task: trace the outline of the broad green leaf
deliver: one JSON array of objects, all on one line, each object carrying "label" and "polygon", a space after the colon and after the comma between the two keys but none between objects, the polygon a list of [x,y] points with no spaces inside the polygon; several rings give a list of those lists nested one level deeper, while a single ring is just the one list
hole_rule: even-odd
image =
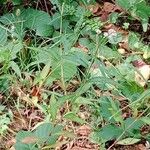
[{"label": "broad green leaf", "polygon": [[132,101],[132,102],[137,100],[141,95],[144,90],[143,87],[138,86],[135,82],[127,81],[120,81],[119,88],[119,89],[123,94],[123,95]]},{"label": "broad green leaf", "polygon": [[22,14],[21,15],[22,19],[24,19],[25,20],[24,25],[25,28],[29,28],[35,30],[36,30],[36,34],[40,36],[48,36],[52,35],[53,31],[53,29],[51,25],[50,26],[51,18],[46,12],[45,12],[29,8],[29,9],[24,10]]},{"label": "broad green leaf", "polygon": [[27,131],[19,131],[16,137],[16,141],[15,146],[14,146],[16,150],[21,150],[19,149],[24,150],[38,150],[38,148],[35,148],[34,144],[32,144],[36,142],[35,141],[32,143],[28,143],[30,144],[23,143],[23,140],[28,137],[34,137],[34,136],[31,132]]},{"label": "broad green leaf", "polygon": [[65,119],[69,119],[71,121],[76,122],[82,124],[87,123],[85,121],[80,118],[75,114],[73,112],[69,112],[65,114],[64,117]]},{"label": "broad green leaf", "polygon": [[[48,144],[55,144],[59,136],[61,131],[62,131],[62,126],[58,125],[55,126],[50,123],[42,123],[42,124],[34,129],[36,130],[32,132],[26,131],[21,131],[17,134],[16,138],[16,142],[15,147],[17,150],[29,150],[33,149],[31,150],[36,150],[40,148],[39,145]],[[37,146],[38,143],[38,148]]]},{"label": "broad green leaf", "polygon": [[10,51],[11,57],[11,59],[15,59],[17,57],[17,53],[21,51],[23,48],[23,44],[20,42],[15,42],[17,43],[12,42],[8,42],[5,48],[5,49]]},{"label": "broad green leaf", "polygon": [[79,88],[76,90],[76,94],[80,96],[81,95],[87,91],[88,89],[89,91],[90,86],[91,88],[92,83],[88,82],[84,84],[81,84]]},{"label": "broad green leaf", "polygon": [[112,100],[112,98],[104,96],[102,97],[101,97],[99,101],[100,107],[100,116],[101,114],[104,119],[113,123],[116,122],[120,122],[121,124],[123,120],[122,119],[121,112],[119,110],[119,103],[116,101]]},{"label": "broad green leaf", "polygon": [[79,65],[86,67],[88,67],[89,63],[89,59],[90,59],[88,55],[81,50],[83,49],[73,47],[73,48],[70,49],[69,53],[64,56],[64,59],[69,60],[77,66],[81,66]]},{"label": "broad green leaf", "polygon": [[79,43],[81,46],[88,47],[89,44],[90,46],[90,40],[87,38],[79,38]]},{"label": "broad green leaf", "polygon": [[131,5],[130,1],[129,0],[123,1],[125,0],[116,0],[117,4],[121,7],[127,10],[130,9]]},{"label": "broad green leaf", "polygon": [[48,24],[42,24],[36,27],[36,34],[40,36],[51,36],[53,34],[53,30],[54,31],[52,26]]},{"label": "broad green leaf", "polygon": [[132,65],[128,63],[122,63],[118,65],[117,65],[116,69],[118,69],[118,70],[122,76],[123,77],[129,81],[133,81],[131,82],[135,81],[134,76],[135,78],[135,71]]},{"label": "broad green leaf", "polygon": [[42,124],[36,128],[35,132],[32,134],[36,137],[39,138],[39,143],[44,144],[42,143],[53,144],[57,141],[57,139],[59,136],[59,132],[61,132],[62,128],[62,126],[61,125],[57,125],[55,126],[50,123],[45,123],[43,124]]},{"label": "broad green leaf", "polygon": [[16,56],[19,51],[22,51],[20,50],[24,47],[23,46],[20,42],[18,43],[8,42],[7,45],[3,46],[0,47],[0,62],[7,61],[7,62],[11,60],[13,60],[18,56]]},{"label": "broad green leaf", "polygon": [[116,51],[113,50],[107,46],[101,45],[100,48],[99,53],[99,57],[103,56],[104,57],[108,59],[119,59],[120,58],[120,54]]},{"label": "broad green leaf", "polygon": [[56,63],[54,65],[53,63],[52,70],[51,76],[57,79],[61,79],[63,75],[64,79],[64,80],[68,80],[73,77],[76,73],[77,72],[77,68],[75,64],[72,62],[64,59],[58,62],[54,62]]},{"label": "broad green leaf", "polygon": [[133,118],[128,118],[124,121],[124,125],[125,129],[129,136],[135,136],[134,132],[135,133],[136,132],[140,132],[139,129],[143,126],[143,122],[140,120],[136,120]]},{"label": "broad green leaf", "polygon": [[37,127],[34,133],[34,136],[39,138],[40,141],[46,141],[53,129],[53,128],[52,124],[48,123],[45,123]]},{"label": "broad green leaf", "polygon": [[52,20],[50,24],[51,25],[53,26],[55,30],[58,30],[60,27],[61,17],[60,13],[57,13],[56,11],[56,13],[52,15]]},{"label": "broad green leaf", "polygon": [[138,49],[139,47],[139,41],[140,43],[138,36],[134,33],[130,32],[129,34],[129,38],[128,39],[129,43],[128,43],[130,48],[133,49]]},{"label": "broad green leaf", "polygon": [[5,76],[1,76],[0,79],[0,92],[2,93],[7,91],[8,90],[10,85],[9,84],[10,80],[9,82],[10,76],[6,75]]},{"label": "broad green leaf", "polygon": [[61,39],[62,45],[63,43],[64,50],[66,53],[70,51],[71,47],[77,42],[78,38],[79,35],[73,32],[68,35],[64,34],[62,35]]},{"label": "broad green leaf", "polygon": [[8,14],[4,14],[4,15],[0,17],[0,22],[5,25],[13,25],[12,21],[13,22],[15,22],[15,19],[14,14],[10,13],[6,13]]},{"label": "broad green leaf", "polygon": [[3,24],[7,25],[14,26],[14,30],[18,35],[23,36],[23,35],[24,34],[20,35],[20,31],[22,34],[23,32],[26,28],[31,30],[35,30],[37,35],[42,36],[51,36],[53,33],[53,28],[51,24],[50,26],[51,20],[51,18],[49,14],[43,11],[36,10],[34,9],[29,8],[27,9],[21,9],[21,12],[19,16],[16,16],[15,12],[11,14],[7,14],[1,17],[0,20]]},{"label": "broad green leaf", "polygon": [[61,134],[63,127],[62,125],[58,125],[58,124],[54,126],[53,125],[53,129],[50,134],[52,136],[48,136],[50,137],[47,139],[47,144],[50,145],[55,144]]},{"label": "broad green leaf", "polygon": [[109,100],[111,104],[111,108],[108,109],[110,110],[112,115],[116,122],[118,122],[122,123],[123,121],[122,114],[120,110],[119,112],[120,107],[119,109],[119,102],[117,101],[115,101],[111,99],[109,99]]},{"label": "broad green leaf", "polygon": [[116,143],[116,144],[121,145],[132,145],[139,142],[140,140],[141,142],[141,139],[131,138],[127,138],[122,140],[121,140]]},{"label": "broad green leaf", "polygon": [[15,147],[15,150],[38,150],[40,149],[34,146],[36,145],[30,144],[24,144],[20,142],[17,142],[14,147]]},{"label": "broad green leaf", "polygon": [[111,140],[115,139],[121,135],[123,131],[119,126],[111,125],[107,125],[103,127],[102,127],[100,131],[99,132],[99,136],[101,139],[101,140],[105,142]]}]

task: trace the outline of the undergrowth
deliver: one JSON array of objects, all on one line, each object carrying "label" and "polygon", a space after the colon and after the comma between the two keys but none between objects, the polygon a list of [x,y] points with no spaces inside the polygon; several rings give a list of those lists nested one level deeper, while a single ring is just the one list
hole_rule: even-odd
[{"label": "undergrowth", "polygon": [[[114,4],[119,6],[121,10],[109,13],[107,21],[101,21],[99,16],[91,11],[92,7],[96,6],[96,2],[91,0],[87,1],[69,0],[60,0],[42,1],[38,6],[38,2],[34,1],[26,3],[21,0],[14,0],[10,2],[0,1],[2,10],[0,18],[0,116],[0,133],[2,141],[11,137],[15,137],[16,141],[13,146],[17,150],[25,150],[52,149],[60,147],[75,138],[75,130],[82,125],[88,125],[92,130],[90,134],[90,140],[95,143],[102,149],[108,148],[110,149],[116,144],[128,145],[136,143],[142,140],[150,141],[149,131],[143,132],[144,127],[148,127],[150,123],[150,95],[149,80],[141,76],[142,83],[135,80],[135,72],[141,75],[137,69],[131,63],[138,60],[144,61],[149,65],[150,52],[150,48],[141,33],[145,33],[149,32],[149,27],[150,5],[144,0],[116,0]],[[106,29],[109,24],[119,26],[123,32]],[[140,31],[129,30],[135,20],[140,27]],[[124,48],[120,47],[124,39],[128,39],[128,46]],[[114,144],[108,145],[106,144],[112,140]],[[46,2],[47,8],[43,3]]]}]

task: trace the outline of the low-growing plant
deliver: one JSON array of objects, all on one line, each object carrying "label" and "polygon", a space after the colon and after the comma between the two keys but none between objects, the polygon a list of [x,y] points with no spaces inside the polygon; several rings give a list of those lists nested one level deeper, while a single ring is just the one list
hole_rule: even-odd
[{"label": "low-growing plant", "polygon": [[[108,22],[102,22],[99,18],[94,16],[87,6],[94,3],[95,1],[51,0],[51,4],[55,8],[51,15],[46,12],[32,8],[22,8],[22,0],[13,0],[12,2],[15,8],[11,13],[4,13],[0,18],[0,69],[2,76],[0,79],[0,94],[7,90],[12,90],[13,97],[8,98],[7,102],[17,101],[18,105],[18,109],[36,109],[40,110],[42,121],[37,124],[31,131],[31,125],[30,123],[28,131],[19,131],[16,136],[15,150],[20,150],[33,149],[31,150],[46,149],[52,149],[67,143],[67,140],[62,142],[58,140],[60,136],[68,137],[72,139],[76,137],[74,135],[70,136],[66,131],[68,124],[72,126],[75,124],[79,125],[88,124],[92,129],[90,139],[104,149],[109,141],[114,141],[110,148],[116,144],[124,145],[137,143],[143,138],[149,141],[150,137],[149,134],[142,135],[141,130],[142,126],[148,126],[150,122],[149,115],[149,99],[150,95],[149,84],[146,80],[148,88],[143,87],[135,81],[135,74],[136,68],[133,67],[132,62],[138,59],[144,59],[148,60],[150,56],[149,51],[149,46],[144,44],[137,34],[130,32],[128,38],[128,44],[129,48],[132,52],[126,56],[119,53],[118,50],[119,44],[123,39],[122,33],[118,32],[111,34],[105,32],[104,26],[111,22],[116,23],[119,16],[117,13],[111,14]],[[141,21],[145,33],[148,27],[149,11],[146,1],[139,1],[135,0],[130,1],[116,0],[117,4],[125,10],[121,15],[128,14],[134,18]],[[6,112],[4,115],[3,108],[0,113],[1,117],[1,128],[0,132],[2,135],[11,122]],[[80,115],[83,105],[90,115],[87,117]],[[127,29],[128,25],[124,24]]]}]

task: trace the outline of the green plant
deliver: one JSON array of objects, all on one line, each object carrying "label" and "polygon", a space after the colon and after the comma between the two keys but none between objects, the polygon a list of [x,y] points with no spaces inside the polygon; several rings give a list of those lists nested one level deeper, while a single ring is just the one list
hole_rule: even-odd
[{"label": "green plant", "polygon": [[[55,144],[59,136],[60,134],[61,136],[62,126],[58,125],[55,126],[50,123],[44,123],[40,125],[32,132],[28,131],[20,131],[17,135],[16,139],[17,141],[15,145],[15,149],[18,150],[20,149],[25,150],[25,149],[32,150],[45,149],[50,148],[54,148],[52,147],[56,145]],[[48,145],[46,148],[45,145]]]},{"label": "green plant", "polygon": [[148,22],[150,14],[149,11],[150,13],[150,6],[148,6],[146,1],[144,0],[138,1],[140,0],[130,0],[132,1],[128,0],[126,1],[120,0],[116,0],[117,4],[120,6],[124,9],[131,14],[132,17],[137,19],[141,21],[143,27],[143,31],[146,32],[148,27]]},{"label": "green plant", "polygon": [[[11,13],[5,13],[0,18],[0,70],[2,75],[0,79],[0,93],[6,94],[6,89],[13,95],[3,103],[17,103],[17,109],[21,117],[22,115],[20,110],[40,110],[42,121],[39,123],[36,122],[36,126],[30,131],[32,126],[30,120],[28,131],[19,131],[16,136],[15,150],[33,149],[52,149],[69,141],[58,142],[60,136],[68,137],[67,131],[63,131],[71,126],[74,131],[74,125],[80,126],[87,123],[93,130],[91,134],[91,139],[104,148],[107,142],[114,140],[114,144],[118,143],[123,145],[132,144],[139,142],[141,138],[149,139],[149,134],[143,136],[140,131],[143,126],[149,125],[149,99],[150,95],[149,86],[147,90],[135,81],[135,69],[131,63],[135,60],[150,59],[149,46],[141,42],[138,34],[130,32],[128,38],[128,43],[129,49],[125,54],[119,54],[118,48],[124,37],[121,33],[112,29],[105,33],[105,26],[110,21],[115,24],[119,16],[125,13],[119,14],[115,12],[111,14],[108,22],[102,22],[88,10],[88,4],[94,4],[94,1],[52,0],[51,2],[55,9],[50,15],[46,12],[32,8],[22,8],[22,1],[12,1],[15,8]],[[149,6],[147,6],[145,1],[141,1],[133,0],[131,1],[115,0],[118,5],[125,9],[126,14],[130,14],[132,17],[141,21],[143,26],[143,30],[147,31],[149,12]],[[1,113],[2,127],[2,134],[11,122],[6,112],[4,115],[3,109]],[[88,117],[82,115],[85,108]],[[128,24],[124,24],[125,29],[130,28]],[[75,136],[69,136],[71,141]],[[15,88],[11,89],[14,86],[15,84]]]},{"label": "green plant", "polygon": [[5,107],[1,105],[0,106],[0,125],[1,127],[0,132],[0,136],[4,136],[5,135],[7,130],[9,127],[8,126],[10,123],[12,118],[12,114],[11,111],[7,112],[5,112]]}]

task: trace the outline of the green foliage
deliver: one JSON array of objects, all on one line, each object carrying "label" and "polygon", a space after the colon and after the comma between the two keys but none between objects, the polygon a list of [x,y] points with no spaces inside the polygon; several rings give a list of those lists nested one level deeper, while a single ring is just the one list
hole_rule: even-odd
[{"label": "green foliage", "polygon": [[68,119],[75,122],[83,124],[86,123],[85,121],[81,119],[77,116],[75,116],[77,115],[72,112],[70,112],[64,115],[65,120],[66,119]]},{"label": "green foliage", "polygon": [[21,149],[24,150],[28,149],[28,150],[32,149],[37,150],[45,146],[46,145],[51,145],[55,144],[55,143],[57,140],[61,131],[62,131],[62,126],[58,125],[55,126],[50,123],[44,123],[42,124],[35,129],[36,130],[32,132],[28,131],[20,131],[17,135],[16,139],[17,141],[15,145],[15,149],[17,150]]},{"label": "green foliage", "polygon": [[[4,39],[6,43],[7,32],[11,35],[9,36],[20,38],[22,39],[24,36],[25,29],[27,29],[34,30],[36,33],[36,35],[43,36],[51,36],[53,32],[53,26],[50,25],[51,21],[51,17],[46,13],[45,12],[28,8],[30,9],[25,9],[17,10],[16,12],[9,14],[3,15],[0,19],[2,31],[0,35],[2,36],[2,34],[4,35],[3,39]],[[10,28],[4,27],[7,26],[5,25],[10,26]],[[19,10],[19,15],[18,13]]]},{"label": "green foliage", "polygon": [[9,127],[8,126],[11,122],[12,116],[11,111],[10,111],[6,113],[4,112],[6,111],[4,106],[2,105],[0,105],[0,125],[1,127],[0,132],[0,136],[5,136],[3,135],[7,133],[6,132]]},{"label": "green foliage", "polygon": [[131,138],[128,138],[121,140],[117,142],[117,144],[122,145],[132,145],[139,142],[140,140],[141,139]]},{"label": "green foliage", "polygon": [[148,6],[145,0],[140,0],[142,1],[136,0],[125,0],[127,1],[120,0],[116,0],[117,4],[127,11],[129,11],[132,17],[137,18],[141,21],[143,27],[143,31],[146,32],[148,27],[148,23],[150,14],[150,6]]},{"label": "green foliage", "polygon": [[[77,125],[89,124],[93,129],[91,136],[94,142],[103,145],[111,140],[117,140],[119,145],[124,145],[137,143],[142,137],[140,130],[143,125],[149,125],[149,99],[150,95],[149,82],[147,91],[144,87],[139,86],[135,81],[135,69],[131,63],[132,61],[146,59],[148,63],[150,57],[149,46],[142,43],[138,35],[134,33],[130,33],[128,43],[130,49],[124,55],[120,54],[117,50],[124,37],[122,34],[112,30],[110,34],[106,33],[106,35],[104,30],[106,22],[101,22],[98,17],[94,17],[92,13],[87,9],[89,4],[93,4],[95,1],[51,0],[51,3],[56,7],[50,16],[47,12],[31,8],[22,8],[22,0],[12,0],[15,10],[11,13],[5,13],[0,18],[0,93],[8,97],[8,89],[13,96],[6,100],[11,103],[14,102],[17,106],[20,115],[20,109],[27,109],[31,108],[40,110],[42,119],[53,123],[45,123],[41,122],[35,126],[33,131],[19,131],[16,136],[15,150],[33,150],[55,148],[57,144],[60,135],[67,136],[63,131],[63,127],[66,129],[68,124],[70,125],[79,124]],[[143,31],[147,30],[149,15],[149,6],[147,6],[145,1],[132,0],[130,1],[116,0],[117,4],[123,8],[134,18],[140,20],[143,26]],[[0,132],[3,135],[11,122],[11,118],[2,106],[0,109],[0,125],[2,128]],[[109,22],[116,23],[120,14],[115,12],[109,15]],[[88,118],[81,115],[83,106],[88,113]],[[128,117],[123,117],[128,109],[130,113]],[[123,25],[127,30],[128,23]],[[128,104],[124,108],[123,103]],[[148,133],[145,138],[149,139]],[[10,84],[15,84],[15,88]],[[29,102],[26,106],[25,102]]]}]

